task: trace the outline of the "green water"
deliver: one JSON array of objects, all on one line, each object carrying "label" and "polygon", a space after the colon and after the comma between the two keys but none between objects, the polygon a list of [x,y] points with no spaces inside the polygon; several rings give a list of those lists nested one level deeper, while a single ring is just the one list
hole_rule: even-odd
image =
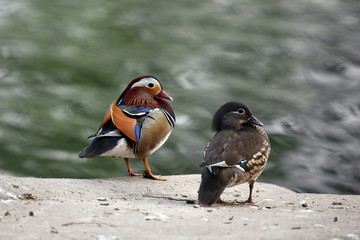
[{"label": "green water", "polygon": [[[127,172],[123,159],[101,157],[93,159],[78,159],[77,153],[88,144],[86,137],[97,130],[109,105],[116,99],[131,80],[139,75],[153,75],[160,79],[166,92],[174,98],[172,105],[177,117],[177,125],[166,144],[149,159],[153,173],[161,175],[199,173],[202,151],[213,134],[210,130],[212,114],[226,101],[242,101],[251,107],[256,117],[264,123],[272,144],[272,152],[266,169],[258,180],[278,184],[298,191],[330,193],[360,193],[360,152],[359,148],[360,128],[360,79],[360,6],[357,1],[312,0],[302,1],[237,1],[233,0],[199,1],[87,1],[1,0],[0,8],[0,173],[21,176],[87,178],[126,176]],[[134,172],[143,172],[143,163],[132,160]]]}]

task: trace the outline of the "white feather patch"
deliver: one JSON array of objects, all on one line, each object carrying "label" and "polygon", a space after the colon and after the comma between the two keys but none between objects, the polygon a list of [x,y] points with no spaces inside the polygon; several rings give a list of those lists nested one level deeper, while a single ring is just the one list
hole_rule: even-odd
[{"label": "white feather patch", "polygon": [[144,116],[148,114],[147,112],[142,112],[136,113],[130,112],[125,109],[123,109],[121,110],[131,116],[135,116],[139,117],[140,116]]},{"label": "white feather patch", "polygon": [[155,85],[160,85],[158,81],[155,79],[151,77],[145,77],[147,78],[143,78],[137,82],[132,85],[131,88],[138,87],[143,87],[148,85],[148,83],[153,83]]},{"label": "white feather patch", "polygon": [[215,163],[207,166],[211,167],[213,166],[222,167],[233,167],[228,165],[228,163],[227,165],[225,161],[223,161]]},{"label": "white feather patch", "polygon": [[115,131],[111,131],[105,134],[96,136],[96,138],[107,137],[122,137],[121,133],[117,130],[113,130]]},{"label": "white feather patch", "polygon": [[119,140],[118,139],[117,145],[113,148],[106,152],[100,155],[101,156],[110,156],[115,157],[130,158],[134,158],[136,157],[132,149],[128,147],[128,145],[125,139],[123,138]]},{"label": "white feather patch", "polygon": [[245,170],[239,165],[232,165],[232,166],[227,164],[225,161],[220,161],[222,162],[218,162],[207,166],[208,168],[211,167],[215,166],[218,167],[234,167],[239,169],[245,172]]},{"label": "white feather patch", "polygon": [[235,167],[244,172],[246,171],[239,165],[235,165],[234,167]]}]

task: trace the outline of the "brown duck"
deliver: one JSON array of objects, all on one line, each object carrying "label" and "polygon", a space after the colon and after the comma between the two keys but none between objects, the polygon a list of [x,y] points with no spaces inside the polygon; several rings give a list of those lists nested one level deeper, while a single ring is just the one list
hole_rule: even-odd
[{"label": "brown duck", "polygon": [[203,160],[200,167],[203,167],[202,176],[198,198],[200,204],[207,205],[211,205],[220,201],[220,195],[224,192],[225,188],[248,182],[250,191],[249,197],[245,203],[252,203],[252,191],[256,180],[265,168],[270,152],[270,142],[263,128],[263,124],[255,118],[249,107],[242,103],[236,102],[228,102],[218,109],[213,118],[212,126],[212,130],[216,132],[215,136],[211,139],[204,151]]}]

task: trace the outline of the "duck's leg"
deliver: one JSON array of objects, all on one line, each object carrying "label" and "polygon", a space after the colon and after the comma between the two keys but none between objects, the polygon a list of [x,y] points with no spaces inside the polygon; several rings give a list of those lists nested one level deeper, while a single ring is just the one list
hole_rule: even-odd
[{"label": "duck's leg", "polygon": [[132,171],[131,166],[130,168],[129,158],[124,158],[124,160],[125,160],[128,171],[129,176],[140,176],[143,174],[137,174]]},{"label": "duck's leg", "polygon": [[249,204],[253,204],[252,197],[252,193],[255,181],[256,180],[251,180],[249,183],[249,188],[250,192],[249,197],[247,201],[245,203]]},{"label": "duck's leg", "polygon": [[144,158],[143,160],[145,168],[144,177],[147,178],[153,179],[156,180],[166,181],[166,179],[161,178],[152,174],[149,166],[147,160],[147,158]]}]

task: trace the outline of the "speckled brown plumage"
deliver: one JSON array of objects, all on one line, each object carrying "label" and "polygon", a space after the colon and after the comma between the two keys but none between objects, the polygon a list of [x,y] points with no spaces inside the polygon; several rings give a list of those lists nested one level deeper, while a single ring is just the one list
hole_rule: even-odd
[{"label": "speckled brown plumage", "polygon": [[215,114],[213,119],[212,128],[216,132],[215,136],[211,139],[204,151],[203,161],[200,166],[203,167],[202,178],[201,184],[199,190],[199,203],[206,205],[211,205],[218,201],[225,188],[248,182],[250,187],[250,194],[247,203],[252,203],[252,191],[255,181],[265,168],[268,157],[270,153],[270,143],[261,123],[255,118],[250,109],[245,104],[237,102],[229,102],[221,107]]}]

